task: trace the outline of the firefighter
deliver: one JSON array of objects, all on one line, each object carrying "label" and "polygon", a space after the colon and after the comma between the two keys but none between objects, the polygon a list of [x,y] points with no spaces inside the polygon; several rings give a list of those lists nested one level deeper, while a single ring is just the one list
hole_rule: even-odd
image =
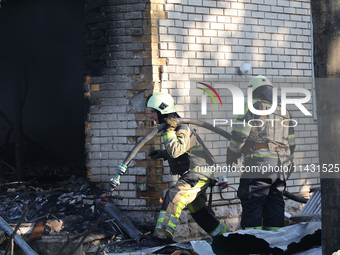
[{"label": "firefighter", "polygon": [[176,184],[169,189],[164,198],[154,232],[153,239],[162,244],[171,242],[182,211],[186,206],[197,224],[213,237],[229,231],[226,225],[217,219],[213,213],[209,213],[206,204],[207,199],[206,194],[206,189],[213,186],[215,183],[212,173],[211,175],[204,166],[213,166],[215,160],[198,135],[188,125],[184,124],[177,125],[177,119],[181,117],[176,112],[174,101],[171,95],[163,92],[155,92],[147,99],[146,106],[151,108],[150,118],[158,124],[167,123],[166,129],[162,132],[162,136],[165,150],[153,150],[147,155],[154,159],[162,159],[168,161],[171,173],[180,177]]},{"label": "firefighter", "polygon": [[[242,229],[253,229],[276,230],[284,226],[284,206],[283,193],[286,186],[286,173],[293,169],[293,158],[295,146],[295,138],[294,129],[290,114],[287,110],[285,115],[281,115],[280,97],[278,103],[274,112],[268,115],[259,116],[252,113],[246,104],[244,115],[239,115],[235,121],[236,125],[233,125],[232,136],[227,152],[227,166],[237,162],[237,160],[243,153],[244,157],[244,169],[249,171],[243,171],[240,182],[237,194],[241,201],[242,208],[241,225]],[[272,105],[273,91],[273,86],[269,79],[262,75],[258,75],[249,81],[248,88],[252,87],[253,103],[254,108],[258,110],[266,110],[271,109]]]}]

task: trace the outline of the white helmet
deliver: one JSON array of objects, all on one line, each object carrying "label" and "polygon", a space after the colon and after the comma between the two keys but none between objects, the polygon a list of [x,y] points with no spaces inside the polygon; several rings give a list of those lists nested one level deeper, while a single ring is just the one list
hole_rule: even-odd
[{"label": "white helmet", "polygon": [[260,75],[257,76],[251,79],[249,83],[248,84],[248,88],[251,87],[253,91],[259,87],[261,86],[268,85],[272,87],[273,87],[273,86],[269,79],[264,76]]},{"label": "white helmet", "polygon": [[175,106],[174,101],[171,95],[167,93],[163,92],[155,92],[148,98],[146,106],[157,110],[162,114],[167,114],[175,112],[177,112]]}]

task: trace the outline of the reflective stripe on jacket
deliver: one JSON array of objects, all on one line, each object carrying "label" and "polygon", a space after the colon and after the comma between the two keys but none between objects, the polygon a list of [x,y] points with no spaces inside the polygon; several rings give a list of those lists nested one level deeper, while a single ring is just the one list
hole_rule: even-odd
[{"label": "reflective stripe on jacket", "polygon": [[163,139],[165,147],[165,151],[167,152],[167,157],[172,174],[180,174],[180,175],[189,170],[196,171],[200,171],[200,166],[211,166],[215,164],[215,160],[209,150],[208,150],[199,136],[185,124],[181,124],[176,127],[175,131],[171,131],[163,133]]},{"label": "reflective stripe on jacket", "polygon": [[[293,154],[295,147],[295,138],[294,129],[292,121],[287,120],[292,118],[290,114],[287,110],[285,116],[281,116],[281,108],[279,104],[277,108],[272,114],[259,116],[254,114],[248,110],[248,106],[246,102],[245,107],[245,114],[237,116],[237,119],[233,125],[232,136],[229,147],[232,152],[240,153],[244,146],[252,146],[252,143],[269,143],[268,148],[259,149],[248,155],[245,157],[270,158],[276,158],[280,157],[282,164],[286,166],[293,162]],[[264,100],[254,99],[253,104],[254,108],[260,110],[265,110],[271,107],[271,102]],[[279,150],[272,149],[281,147]]]}]

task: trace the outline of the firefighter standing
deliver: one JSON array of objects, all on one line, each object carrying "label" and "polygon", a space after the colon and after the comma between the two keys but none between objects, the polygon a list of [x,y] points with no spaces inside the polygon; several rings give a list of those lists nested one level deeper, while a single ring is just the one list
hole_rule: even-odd
[{"label": "firefighter standing", "polygon": [[202,167],[214,165],[214,158],[204,144],[198,135],[185,124],[177,125],[176,119],[181,117],[176,112],[173,98],[169,94],[162,92],[155,92],[147,99],[146,106],[152,109],[150,116],[158,125],[167,122],[167,127],[162,134],[165,150],[155,150],[150,152],[149,156],[153,159],[161,158],[168,161],[171,173],[181,175],[176,184],[169,189],[165,195],[159,216],[157,222],[153,238],[163,243],[171,242],[182,210],[187,206],[193,218],[198,224],[202,228],[213,237],[223,233],[229,231],[226,225],[219,221],[212,213],[208,213],[208,209],[206,205],[206,190],[214,181],[213,177],[210,173],[204,172]]},{"label": "firefighter standing", "polygon": [[[237,160],[243,152],[244,158],[244,167],[251,166],[253,170],[258,172],[244,172],[241,177],[237,194],[241,201],[242,209],[241,225],[242,229],[255,229],[276,230],[284,226],[284,207],[283,192],[286,186],[285,179],[285,170],[290,169],[293,163],[293,155],[295,147],[295,142],[294,127],[290,120],[290,114],[287,110],[285,115],[281,115],[280,101],[277,107],[273,114],[259,116],[254,114],[248,110],[248,106],[245,107],[245,114],[238,116],[232,131],[232,138],[227,153],[227,166],[237,162]],[[267,77],[260,75],[249,81],[248,88],[252,86],[253,96],[253,105],[256,110],[264,110],[271,109],[273,94],[272,92],[273,86]],[[266,169],[266,173],[260,170]],[[276,171],[267,171],[271,169]]]}]

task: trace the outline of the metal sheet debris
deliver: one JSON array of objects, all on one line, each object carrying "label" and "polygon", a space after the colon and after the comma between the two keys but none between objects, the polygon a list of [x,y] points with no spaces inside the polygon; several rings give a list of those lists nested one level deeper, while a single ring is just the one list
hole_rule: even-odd
[{"label": "metal sheet debris", "polygon": [[303,252],[295,253],[292,255],[322,255],[322,247],[316,247],[318,248],[314,248]]},{"label": "metal sheet debris", "polygon": [[206,241],[202,240],[198,240],[200,241],[192,241],[190,242],[192,246],[194,251],[200,255],[211,255],[215,254],[212,249],[211,245],[209,245]]},{"label": "metal sheet debris", "polygon": [[321,213],[321,189],[316,189],[318,190],[315,190],[311,197],[303,208],[300,214],[317,214]]},{"label": "metal sheet debris", "polygon": [[[240,230],[230,233],[226,233],[222,236],[214,239],[212,246],[213,250],[216,254],[229,254],[275,252],[280,252],[290,250],[297,252],[312,248],[314,246],[320,245],[321,241],[321,222],[309,222],[307,223],[301,223],[284,227],[276,231],[269,231],[252,229],[250,230]],[[247,242],[247,246],[243,245]]]},{"label": "metal sheet debris", "polygon": [[295,222],[302,222],[317,221],[321,222],[321,189],[317,188],[314,192],[311,197],[301,211],[299,215],[292,216],[291,219]]},{"label": "metal sheet debris", "polygon": [[[195,245],[196,245],[196,249],[199,249],[203,247],[207,248],[207,246],[210,246],[206,241],[202,240],[200,241],[190,241],[176,243],[163,246],[154,247],[140,250],[136,251],[127,252],[111,253],[107,253],[107,255],[139,255],[160,254],[171,254],[169,253],[162,253],[163,249],[169,248],[173,248],[174,250],[178,249],[179,251],[180,249],[187,250],[193,250],[194,248],[192,244],[192,242],[196,242]],[[204,255],[212,255],[215,253],[205,253],[203,252],[199,253],[195,250],[194,250],[196,253]]]}]

